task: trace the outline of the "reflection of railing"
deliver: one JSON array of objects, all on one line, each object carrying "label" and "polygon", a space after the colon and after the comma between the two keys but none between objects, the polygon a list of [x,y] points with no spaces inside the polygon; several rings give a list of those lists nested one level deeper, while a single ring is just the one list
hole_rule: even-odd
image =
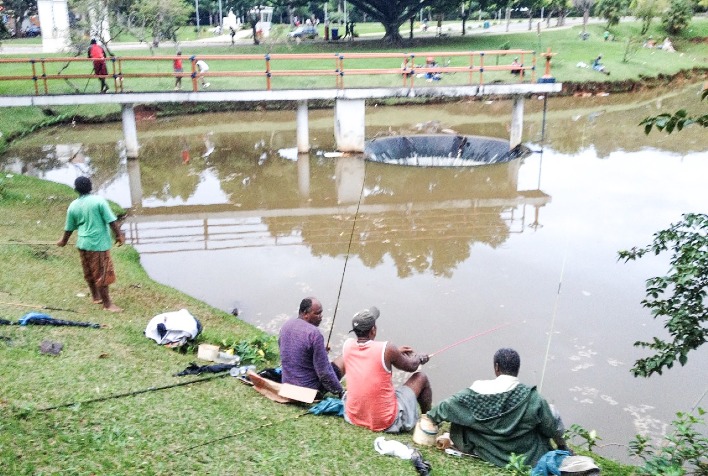
[{"label": "reflection of railing", "polygon": [[[522,83],[525,78],[535,82],[536,66],[536,51],[519,49],[457,52],[300,54],[281,54],[205,55],[185,57],[185,62],[191,65],[191,71],[174,73],[171,62],[183,56],[107,57],[108,75],[98,76],[92,73],[93,59],[72,57],[22,58],[0,58],[0,82],[19,81],[12,89],[21,94],[22,83],[33,86],[35,95],[67,93],[49,86],[58,82],[70,84],[72,94],[82,93],[71,81],[101,77],[113,81],[115,92],[144,92],[165,90],[165,82],[159,80],[181,78],[191,79],[193,92],[199,91],[199,78],[239,78],[243,81],[211,82],[212,89],[229,90],[273,90],[273,78],[279,78],[278,89],[297,89],[303,87],[302,79],[310,78],[305,85],[306,89],[332,87],[326,78],[334,78],[336,88],[344,89],[345,78],[358,76],[365,79],[359,81],[347,79],[348,87],[390,87],[394,85],[381,80],[381,76],[402,78],[403,86],[413,88],[416,75],[428,75],[466,73],[465,79],[452,81],[446,78],[446,84],[485,84],[485,73],[506,72],[504,83]],[[429,66],[421,63],[420,58],[445,58],[442,65]],[[197,60],[209,61],[209,70],[202,74],[197,67]],[[498,64],[507,56],[519,57],[521,61],[510,64]],[[58,73],[52,74],[48,69],[53,65],[62,65]],[[546,73],[550,74],[550,56],[546,56]],[[17,70],[16,74],[9,74],[8,70]],[[285,78],[299,77],[300,81]],[[253,77],[258,81],[246,81]]]},{"label": "reflection of railing", "polygon": [[[318,208],[203,213],[195,214],[131,216],[125,223],[127,240],[145,254],[276,246],[308,245],[314,247],[320,245],[347,246],[355,209],[350,207]],[[375,242],[393,241],[404,242],[417,240],[470,239],[470,234],[479,239],[488,237],[486,217],[505,223],[509,233],[521,234],[526,226],[526,206],[540,207],[551,201],[549,196],[537,191],[533,197],[523,196],[505,199],[454,200],[424,204],[386,205],[362,205],[359,209],[357,230],[365,230],[366,241]],[[302,237],[302,224],[313,217],[332,217],[328,227],[322,227],[322,233],[308,231],[306,238]],[[425,222],[424,232],[415,231],[406,233],[416,219],[413,214],[433,211],[436,219]],[[334,239],[327,231],[335,227],[335,222],[348,232]],[[277,221],[278,229],[289,230],[281,235],[271,229],[273,219]],[[377,226],[383,215],[387,218],[385,226]]]}]

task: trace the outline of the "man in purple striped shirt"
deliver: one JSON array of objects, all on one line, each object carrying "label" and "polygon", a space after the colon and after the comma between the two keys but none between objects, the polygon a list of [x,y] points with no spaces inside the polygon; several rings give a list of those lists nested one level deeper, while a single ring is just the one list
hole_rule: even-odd
[{"label": "man in purple striped shirt", "polygon": [[321,303],[315,297],[309,297],[301,300],[298,317],[288,320],[281,329],[279,339],[282,373],[282,382],[318,390],[320,396],[327,392],[331,393],[341,398],[343,391],[340,381],[343,375],[343,362],[341,356],[330,363],[328,357],[323,336],[317,328],[321,322],[323,309]]}]

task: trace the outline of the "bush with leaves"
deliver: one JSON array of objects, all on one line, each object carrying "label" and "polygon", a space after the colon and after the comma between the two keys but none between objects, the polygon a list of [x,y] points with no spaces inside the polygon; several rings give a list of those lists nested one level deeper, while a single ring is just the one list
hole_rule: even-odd
[{"label": "bush with leaves", "polygon": [[685,30],[688,26],[693,16],[693,0],[671,0],[669,8],[664,13],[662,16],[662,25],[668,34],[675,35]]},{"label": "bush with leaves", "polygon": [[708,439],[705,435],[705,431],[698,430],[696,425],[705,425],[703,418],[705,412],[702,408],[698,408],[698,417],[687,413],[677,412],[677,418],[672,422],[673,432],[666,436],[658,448],[651,443],[648,438],[640,435],[630,442],[630,456],[637,456],[645,463],[637,469],[637,474],[643,476],[666,475],[684,475],[688,474],[701,475],[708,475]]},{"label": "bush with leaves", "polygon": [[682,216],[682,220],[654,234],[653,242],[647,246],[619,252],[619,258],[627,261],[639,259],[649,252],[657,255],[670,250],[672,254],[670,262],[671,267],[667,275],[649,278],[646,283],[646,297],[641,304],[650,310],[654,318],[661,317],[666,318],[664,326],[672,338],[668,342],[655,337],[652,342],[635,342],[635,346],[652,350],[656,354],[636,361],[631,371],[634,376],[648,377],[655,373],[661,374],[663,370],[672,368],[677,359],[682,366],[688,361],[688,353],[704,344],[708,338],[706,294],[708,289],[708,215],[699,213],[687,213]]}]

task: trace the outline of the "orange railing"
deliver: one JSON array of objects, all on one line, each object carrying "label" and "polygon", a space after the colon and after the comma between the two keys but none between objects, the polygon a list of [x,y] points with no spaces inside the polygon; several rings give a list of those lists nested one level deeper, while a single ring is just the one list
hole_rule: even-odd
[{"label": "orange railing", "polygon": [[[512,83],[536,80],[537,52],[529,50],[493,50],[489,51],[397,53],[278,54],[208,55],[180,57],[191,70],[180,73],[172,72],[172,62],[177,56],[138,56],[110,57],[106,59],[108,74],[102,77],[113,82],[113,90],[117,92],[145,92],[165,89],[168,77],[172,82],[178,77],[190,80],[192,91],[199,91],[201,76],[210,81],[220,78],[234,78],[251,79],[244,82],[222,82],[214,85],[217,90],[273,90],[275,78],[280,78],[276,89],[311,89],[332,87],[326,78],[334,78],[334,88],[345,89],[345,78],[359,77],[359,80],[347,79],[348,87],[394,87],[401,80],[403,87],[413,88],[416,78],[434,79],[438,75],[464,74],[438,84],[443,85],[477,84],[484,85],[490,75],[497,82]],[[25,82],[32,81],[34,94],[74,94],[83,92],[70,81],[86,79],[88,85],[91,78],[98,78],[92,71],[92,59],[84,58],[49,57],[45,58],[0,58],[0,95],[22,95]],[[208,61],[210,68],[204,75],[198,71],[196,64],[198,60]],[[442,60],[442,64],[426,65],[424,60],[427,56]],[[550,72],[550,51],[542,56],[546,58],[546,73]],[[500,79],[493,77],[498,71],[508,74]],[[58,83],[71,84],[69,89],[57,87]],[[54,73],[49,71],[52,66],[60,66],[59,72]],[[518,63],[510,63],[508,57],[518,57]],[[19,81],[9,88],[8,81]],[[301,78],[308,78],[304,85]],[[307,68],[299,66],[307,62]],[[29,69],[23,72],[23,64]]]}]

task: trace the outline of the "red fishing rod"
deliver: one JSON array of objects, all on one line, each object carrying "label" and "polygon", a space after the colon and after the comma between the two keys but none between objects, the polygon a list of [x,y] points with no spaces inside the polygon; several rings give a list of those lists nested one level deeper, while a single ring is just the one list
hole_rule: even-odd
[{"label": "red fishing rod", "polygon": [[465,338],[461,340],[447,346],[428,355],[429,358],[431,358],[435,355],[441,353],[459,345],[468,341],[495,331],[508,326],[512,323],[506,323],[487,330],[473,335]]}]

